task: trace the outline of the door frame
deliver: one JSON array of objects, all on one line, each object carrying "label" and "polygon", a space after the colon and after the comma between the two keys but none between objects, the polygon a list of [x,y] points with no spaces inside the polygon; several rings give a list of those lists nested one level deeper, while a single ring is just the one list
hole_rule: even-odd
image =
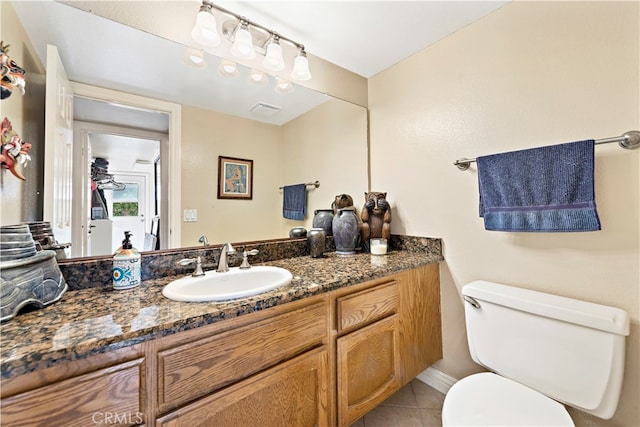
[{"label": "door frame", "polygon": [[[181,105],[169,102],[118,91],[75,82],[71,82],[74,95],[122,105],[158,111],[168,114],[169,118],[168,140],[166,144],[161,144],[161,185],[162,191],[161,198],[162,202],[160,216],[166,220],[160,220],[160,241],[162,245],[161,249],[181,247],[181,200],[180,196],[181,182]],[[82,194],[83,189],[80,174],[74,174],[74,194]],[[75,202],[73,216],[83,214],[81,204]]]},{"label": "door frame", "polygon": [[[90,181],[90,165],[93,156],[90,147],[90,134],[95,133],[158,141],[161,152],[163,146],[167,148],[168,140],[167,134],[123,126],[99,123],[78,120],[74,120],[73,128],[74,140],[74,147],[78,147],[74,154],[74,170],[80,171],[74,179],[79,180],[80,190],[74,194],[83,196],[73,198],[73,206],[78,208],[80,212],[77,217],[74,209],[74,218],[81,218],[75,221],[82,226],[74,227],[72,235],[72,257],[79,257],[89,256],[88,236],[90,224],[90,208],[91,202]],[[161,197],[167,193],[162,188],[163,182],[161,185]],[[136,176],[136,172],[124,172]],[[164,204],[161,198],[160,212]],[[149,178],[154,179],[156,174],[152,174]],[[146,196],[151,198],[151,192]],[[154,215],[149,215],[148,221]],[[147,207],[151,210],[152,206]]]}]

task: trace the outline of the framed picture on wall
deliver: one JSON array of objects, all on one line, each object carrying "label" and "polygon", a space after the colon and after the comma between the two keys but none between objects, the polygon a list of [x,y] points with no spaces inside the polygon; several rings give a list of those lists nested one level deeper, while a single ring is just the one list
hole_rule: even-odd
[{"label": "framed picture on wall", "polygon": [[218,156],[218,199],[229,199],[252,200],[253,165],[253,161],[251,160],[222,156]]}]

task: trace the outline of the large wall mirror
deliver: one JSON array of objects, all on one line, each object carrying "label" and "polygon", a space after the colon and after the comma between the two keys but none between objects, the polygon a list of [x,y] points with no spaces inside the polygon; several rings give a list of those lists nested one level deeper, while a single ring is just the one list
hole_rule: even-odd
[{"label": "large wall mirror", "polygon": [[[74,257],[110,254],[120,244],[122,230],[136,228],[138,249],[167,248],[197,246],[200,235],[206,235],[210,243],[252,241],[287,237],[290,229],[296,226],[310,228],[314,210],[330,208],[336,194],[352,194],[356,207],[361,206],[368,183],[367,112],[365,108],[297,85],[289,92],[275,90],[276,79],[268,74],[265,85],[251,82],[251,69],[240,65],[234,76],[223,76],[218,70],[224,60],[203,51],[205,65],[200,67],[188,61],[189,46],[93,14],[67,4],[47,2],[14,2],[13,7],[38,58],[50,74],[47,45],[55,46],[74,93],[71,129],[73,136],[73,190],[66,198],[72,207],[44,206],[44,221],[53,212],[69,212],[68,231],[53,232],[58,240],[73,239],[70,255]],[[250,199],[218,199],[218,160],[220,156],[252,161],[253,189]],[[285,220],[282,215],[283,185],[320,182],[320,187],[308,186],[305,221]],[[158,235],[159,244],[151,246],[148,234]],[[145,1],[147,13],[153,14],[155,8]],[[119,2],[119,8],[127,8],[127,2]]]}]

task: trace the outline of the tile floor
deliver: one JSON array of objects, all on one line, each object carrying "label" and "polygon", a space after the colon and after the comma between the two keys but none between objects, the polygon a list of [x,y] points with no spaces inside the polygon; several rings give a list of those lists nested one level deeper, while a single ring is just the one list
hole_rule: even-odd
[{"label": "tile floor", "polygon": [[445,395],[415,378],[408,384],[353,424],[352,427],[441,427],[441,410]]}]

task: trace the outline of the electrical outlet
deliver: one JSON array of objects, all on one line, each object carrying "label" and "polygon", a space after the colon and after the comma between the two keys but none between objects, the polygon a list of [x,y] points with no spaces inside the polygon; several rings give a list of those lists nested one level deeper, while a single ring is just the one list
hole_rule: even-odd
[{"label": "electrical outlet", "polygon": [[197,222],[197,209],[185,209],[183,215],[183,221],[186,222]]}]

